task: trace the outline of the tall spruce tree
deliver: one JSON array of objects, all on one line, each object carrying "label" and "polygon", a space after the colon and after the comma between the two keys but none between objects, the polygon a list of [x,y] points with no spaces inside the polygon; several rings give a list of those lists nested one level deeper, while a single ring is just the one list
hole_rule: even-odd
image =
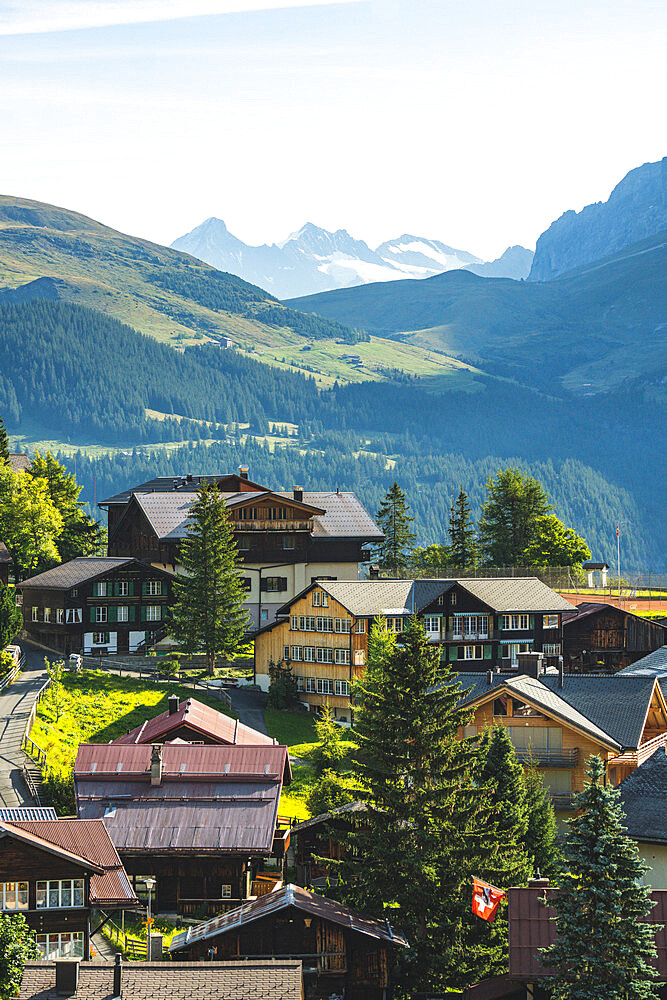
[{"label": "tall spruce tree", "polygon": [[450,518],[448,530],[451,543],[451,557],[453,567],[467,568],[476,565],[478,558],[478,550],[475,527],[472,521],[468,497],[461,486],[459,494],[450,509]]},{"label": "tall spruce tree", "polygon": [[176,599],[169,622],[170,631],[188,653],[204,650],[208,673],[213,675],[217,655],[228,657],[235,652],[247,629],[249,616],[244,608],[245,595],[231,521],[226,510],[224,498],[216,487],[201,487],[191,509],[187,535],[181,547],[181,560],[185,573],[174,581],[174,588]]},{"label": "tall spruce tree", "polygon": [[542,875],[553,876],[559,872],[562,862],[555,813],[549,794],[543,782],[538,768],[532,764],[525,768],[524,777],[528,819],[524,843],[527,852],[533,858],[535,873],[539,870]]},{"label": "tall spruce tree", "polygon": [[405,570],[409,564],[415,536],[410,527],[413,520],[405,495],[395,481],[387,492],[377,512],[376,521],[386,537],[375,550],[375,558],[382,569],[395,573]]},{"label": "tall spruce tree", "polygon": [[617,789],[605,787],[605,767],[598,756],[589,759],[587,785],[576,801],[577,814],[571,819],[564,849],[565,874],[562,879],[562,891],[548,898],[556,913],[557,940],[551,947],[542,950],[542,960],[549,969],[549,979],[544,981],[552,1000],[659,1000],[653,984],[657,974],[649,962],[656,954],[654,939],[657,927],[644,922],[651,910],[650,887],[641,883],[648,868],[639,857],[636,843],[624,833],[624,816]]},{"label": "tall spruce tree", "polygon": [[480,544],[486,561],[494,566],[508,566],[521,565],[525,557],[525,552],[535,539],[539,523],[553,508],[541,484],[531,476],[525,475],[517,468],[498,469],[495,479],[490,477],[486,484],[487,496],[483,506],[479,529]]},{"label": "tall spruce tree", "polygon": [[9,442],[5,424],[1,416],[0,419],[0,465],[9,461],[9,456],[10,452],[9,447]]},{"label": "tall spruce tree", "polygon": [[457,677],[427,641],[421,623],[414,620],[398,640],[379,619],[370,634],[368,671],[355,687],[355,736],[360,745],[353,764],[367,811],[351,814],[352,832],[342,837],[348,849],[340,867],[345,901],[397,926],[407,935],[411,948],[400,955],[397,978],[406,990],[463,986],[505,968],[507,927],[502,919],[490,925],[470,913],[473,875],[497,883],[508,869],[507,850],[496,827],[496,811],[490,800],[491,791],[481,780],[478,751],[473,740],[459,738],[459,732],[470,721],[470,711],[461,705],[461,687]]},{"label": "tall spruce tree", "polygon": [[482,780],[491,787],[491,801],[496,813],[495,824],[507,850],[503,855],[509,865],[501,881],[503,886],[524,884],[532,874],[532,857],[526,852],[525,843],[529,817],[523,769],[517,758],[507,730],[503,725],[496,725],[487,730],[480,742]]}]

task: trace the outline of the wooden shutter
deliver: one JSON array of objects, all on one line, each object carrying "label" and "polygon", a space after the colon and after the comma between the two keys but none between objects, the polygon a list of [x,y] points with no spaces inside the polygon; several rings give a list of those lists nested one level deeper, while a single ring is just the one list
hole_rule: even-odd
[{"label": "wooden shutter", "polygon": [[134,605],[130,605],[128,609],[128,621],[130,622],[134,622],[135,620],[135,609]]},{"label": "wooden shutter", "polygon": [[112,587],[113,596],[119,596],[119,583],[117,582],[113,582]]},{"label": "wooden shutter", "polygon": [[283,577],[279,578],[279,588],[277,588],[281,591],[287,591],[287,579],[286,577]]},{"label": "wooden shutter", "polygon": [[90,622],[95,624],[96,620],[96,608],[92,606],[90,608]]},{"label": "wooden shutter", "polygon": [[146,607],[142,605],[141,610],[141,621],[146,621]]},{"label": "wooden shutter", "polygon": [[117,609],[114,605],[108,608],[108,618],[109,622],[114,623],[117,621]]},{"label": "wooden shutter", "polygon": [[532,631],[534,628],[534,618],[535,618],[534,614],[530,614],[529,617],[529,626]]},{"label": "wooden shutter", "polygon": [[484,648],[484,653],[483,655],[484,659],[491,659],[492,657],[492,647],[489,645],[484,645],[483,650]]},{"label": "wooden shutter", "polygon": [[128,584],[128,595],[130,596],[134,596],[134,581],[130,581]]},{"label": "wooden shutter", "polygon": [[142,595],[146,597],[147,591],[147,581],[142,581]]}]

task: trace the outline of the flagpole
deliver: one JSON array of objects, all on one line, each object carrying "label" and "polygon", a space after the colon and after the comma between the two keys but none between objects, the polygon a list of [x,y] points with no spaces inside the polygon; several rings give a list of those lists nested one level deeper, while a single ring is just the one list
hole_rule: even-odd
[{"label": "flagpole", "polygon": [[617,559],[618,581],[619,603],[619,608],[621,605],[621,582],[620,559],[620,521],[617,525]]}]

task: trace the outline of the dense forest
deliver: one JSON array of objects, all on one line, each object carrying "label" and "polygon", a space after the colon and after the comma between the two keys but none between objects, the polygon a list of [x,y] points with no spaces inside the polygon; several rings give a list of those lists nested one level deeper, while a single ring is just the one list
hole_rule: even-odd
[{"label": "dense forest", "polygon": [[[452,496],[462,484],[478,512],[485,480],[502,464],[517,464],[541,480],[554,500],[558,516],[587,538],[595,557],[613,561],[617,519],[623,522],[626,566],[663,569],[665,549],[664,502],[656,473],[652,427],[646,425],[646,403],[628,390],[596,399],[573,401],[546,395],[502,380],[480,376],[472,391],[439,391],[427,380],[345,385],[321,392],[307,376],[271,368],[233,351],[206,344],[177,352],[95,311],[59,302],[36,301],[23,304],[0,304],[0,408],[10,431],[76,444],[100,443],[119,447],[124,453],[93,461],[77,456],[77,475],[92,500],[92,478],[96,476],[98,498],[153,476],[224,471],[249,463],[254,477],[280,489],[302,482],[308,488],[354,489],[373,512],[389,483],[398,478],[414,510],[419,543],[441,541]],[[269,420],[298,424],[298,436],[272,454],[260,439],[269,432]],[[169,441],[188,441],[182,450],[152,450],[149,445]],[[147,418],[146,409],[181,417],[162,420]],[[656,400],[654,428],[661,423]],[[241,435],[237,424],[251,425]],[[207,449],[201,439],[216,442]]]}]

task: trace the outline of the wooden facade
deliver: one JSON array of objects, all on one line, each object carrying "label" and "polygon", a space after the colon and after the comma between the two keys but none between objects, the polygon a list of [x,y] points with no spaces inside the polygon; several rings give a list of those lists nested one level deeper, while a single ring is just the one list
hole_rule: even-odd
[{"label": "wooden facade", "polygon": [[667,643],[667,626],[640,617],[610,604],[582,604],[577,608],[580,613],[568,618],[564,625],[564,659],[569,672],[587,673],[594,672],[613,673],[633,663]]},{"label": "wooden facade", "polygon": [[[121,849],[119,853],[137,895],[141,900],[146,898],[145,880],[149,875],[157,879],[153,900],[154,913],[177,914],[182,917],[204,919],[237,906],[248,897],[253,868],[248,858],[199,855],[195,851],[178,854],[174,852],[162,854],[154,850],[143,852],[125,851]],[[257,870],[262,863],[258,861],[255,866]]]}]

